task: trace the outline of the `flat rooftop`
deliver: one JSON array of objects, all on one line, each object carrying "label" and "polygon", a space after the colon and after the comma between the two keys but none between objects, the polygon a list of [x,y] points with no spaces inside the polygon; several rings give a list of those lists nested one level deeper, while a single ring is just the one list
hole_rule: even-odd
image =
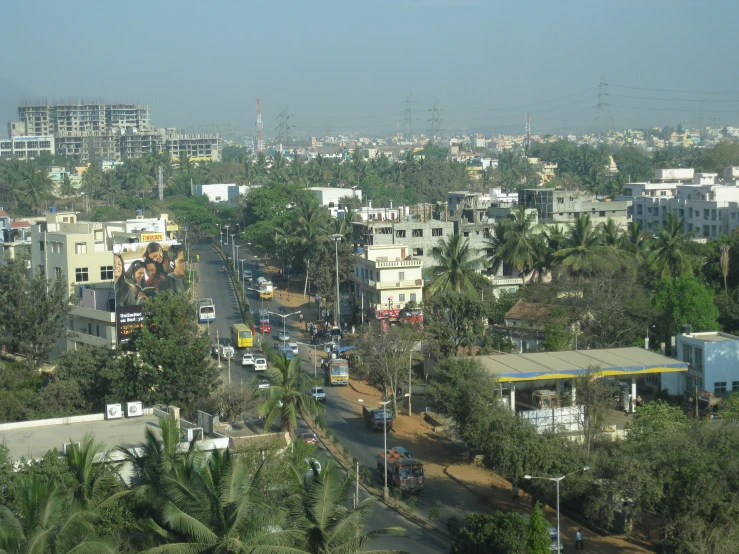
[{"label": "flat rooftop", "polygon": [[739,337],[730,334],[719,332],[703,332],[701,333],[682,334],[681,336],[708,342],[738,341],[739,341]]},{"label": "flat rooftop", "polygon": [[600,349],[524,354],[511,354],[480,356],[473,358],[479,360],[490,375],[503,382],[531,381],[549,379],[567,379],[596,371],[605,376],[630,376],[638,374],[687,371],[688,367],[686,363],[650,351],[635,347]]},{"label": "flat rooftop", "polygon": [[61,452],[63,443],[80,442],[86,433],[93,433],[96,442],[102,443],[104,450],[114,450],[117,446],[134,447],[144,442],[144,434],[147,427],[159,428],[158,418],[152,415],[146,415],[136,418],[125,418],[107,421],[103,420],[78,422],[63,424],[30,426],[38,422],[26,422],[29,426],[11,429],[4,429],[5,425],[0,425],[0,443],[8,447],[10,456],[16,461],[22,458],[31,459],[38,459],[43,457],[46,452],[55,448]]}]

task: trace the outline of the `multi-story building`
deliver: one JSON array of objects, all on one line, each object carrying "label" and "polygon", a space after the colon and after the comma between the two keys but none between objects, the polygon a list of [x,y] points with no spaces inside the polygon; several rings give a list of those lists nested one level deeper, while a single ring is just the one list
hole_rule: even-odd
[{"label": "multi-story building", "polygon": [[676,358],[688,364],[688,371],[681,373],[667,373],[662,375],[661,387],[674,395],[693,393],[696,389],[704,390],[721,397],[732,392],[739,392],[739,337],[721,332],[704,332],[692,333],[688,327],[676,337]]},{"label": "multi-story building", "polygon": [[220,155],[222,147],[220,135],[202,134],[187,134],[171,133],[167,132],[164,136],[164,140],[163,149],[168,152],[173,159],[181,158],[184,155],[195,161],[204,160],[220,161]]},{"label": "multi-story building", "polygon": [[401,245],[407,247],[407,254],[422,261],[424,267],[430,267],[436,264],[431,255],[432,248],[438,245],[441,240],[449,237],[454,234],[455,225],[454,221],[443,221],[435,220],[419,221],[415,220],[407,221],[397,221],[386,220],[382,221],[353,222],[353,243],[358,247]]},{"label": "multi-story building", "polygon": [[167,236],[167,224],[166,215],[156,218],[141,218],[115,222],[79,222],[75,212],[58,212],[51,208],[45,220],[32,226],[30,233],[31,277],[41,274],[48,275],[51,280],[63,279],[70,293],[75,299],[71,309],[68,326],[73,335],[58,346],[61,352],[76,348],[77,343],[114,348],[117,343],[113,245],[165,240]]},{"label": "multi-story building", "polygon": [[9,138],[0,138],[0,158],[34,158],[44,154],[54,155],[56,152],[55,138],[52,136],[13,136]]},{"label": "multi-story building", "polygon": [[133,127],[128,127],[121,130],[119,137],[119,143],[120,159],[124,160],[138,158],[146,156],[151,153],[153,149],[161,152],[164,142],[164,137],[163,133],[155,129],[141,131]]},{"label": "multi-story building", "polygon": [[[715,184],[717,174],[704,174],[696,173],[693,178],[694,184],[675,184],[676,192],[675,197],[665,196],[643,196],[633,198],[633,220],[640,223],[644,229],[655,231],[663,224],[668,213],[673,214],[684,221],[684,232],[695,232],[698,237],[714,238],[722,234],[727,234],[739,225],[739,189],[736,183]],[[707,180],[711,184],[704,184]]]},{"label": "multi-story building", "polygon": [[627,225],[629,201],[619,201],[597,200],[594,196],[587,193],[557,189],[538,188],[519,190],[518,204],[530,208],[536,208],[540,223],[544,224],[557,223],[572,223],[582,215],[589,215],[594,226],[603,223],[610,219],[623,226]]},{"label": "multi-story building", "polygon": [[410,301],[418,305],[422,302],[423,280],[423,260],[410,254],[410,247],[400,244],[379,246],[367,246],[357,260],[354,273],[352,277],[354,285],[354,301],[357,308],[373,313],[377,319],[397,319],[400,312]]},{"label": "multi-story building", "polygon": [[112,104],[107,106],[106,115],[106,123],[108,128],[120,128],[133,127],[140,130],[150,128],[150,117],[148,105],[138,104]]},{"label": "multi-story building", "polygon": [[25,125],[25,129],[24,134],[31,136],[48,136],[53,134],[54,130],[53,116],[51,107],[45,103],[41,104],[26,103],[18,107],[18,120]]}]

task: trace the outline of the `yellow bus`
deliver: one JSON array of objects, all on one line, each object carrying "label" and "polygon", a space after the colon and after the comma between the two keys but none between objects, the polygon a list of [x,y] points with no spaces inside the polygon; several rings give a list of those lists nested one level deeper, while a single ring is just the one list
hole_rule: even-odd
[{"label": "yellow bus", "polygon": [[233,345],[237,348],[248,348],[253,347],[253,332],[246,324],[233,324],[231,330]]}]

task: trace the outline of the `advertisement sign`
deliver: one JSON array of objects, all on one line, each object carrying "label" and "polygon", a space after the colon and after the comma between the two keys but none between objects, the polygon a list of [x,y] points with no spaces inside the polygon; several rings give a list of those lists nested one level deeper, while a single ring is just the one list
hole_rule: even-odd
[{"label": "advertisement sign", "polygon": [[163,233],[141,233],[140,238],[141,242],[163,241]]},{"label": "advertisement sign", "polygon": [[[113,245],[113,271],[115,287],[116,314],[118,342],[125,342],[136,327],[142,324],[142,307],[146,301],[162,291],[170,291],[180,294],[185,292],[185,256],[184,247],[175,241],[153,241],[149,242],[117,244]],[[148,233],[141,236],[161,236],[161,233]]]}]

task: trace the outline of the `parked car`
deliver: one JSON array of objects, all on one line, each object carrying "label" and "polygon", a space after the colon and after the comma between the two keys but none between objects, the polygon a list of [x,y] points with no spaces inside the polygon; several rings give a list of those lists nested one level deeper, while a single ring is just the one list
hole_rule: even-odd
[{"label": "parked car", "polygon": [[306,462],[308,469],[305,476],[313,476],[313,469],[315,468],[316,472],[320,473],[322,469],[322,465],[321,465],[320,461],[315,458],[305,458],[304,461]]},{"label": "parked car", "polygon": [[311,395],[316,401],[321,402],[325,402],[326,400],[326,395],[324,389],[321,387],[313,387],[311,390]]},{"label": "parked car", "polygon": [[266,358],[256,358],[254,361],[254,370],[257,371],[266,371],[267,369],[267,362]]},{"label": "parked car", "polygon": [[245,367],[254,366],[255,362],[255,358],[254,358],[253,354],[247,352],[247,353],[243,354],[242,359],[242,366]]},{"label": "parked car", "polygon": [[316,434],[311,432],[306,432],[308,433],[302,433],[301,436],[301,440],[306,443],[316,445],[317,443],[317,438]]},{"label": "parked car", "polygon": [[258,383],[258,389],[267,389],[271,386],[269,381],[267,380],[260,380]]}]

